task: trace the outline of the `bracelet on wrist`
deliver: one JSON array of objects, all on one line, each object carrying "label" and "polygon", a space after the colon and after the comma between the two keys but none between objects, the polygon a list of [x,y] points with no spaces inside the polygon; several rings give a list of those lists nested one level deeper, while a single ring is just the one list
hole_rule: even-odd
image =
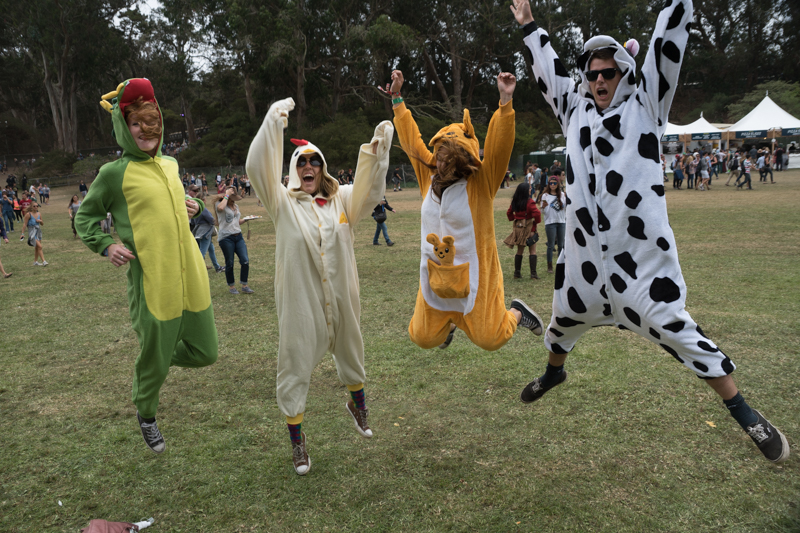
[{"label": "bracelet on wrist", "polygon": [[223,199],[228,200],[229,198],[229,196],[227,195],[223,197],[225,198]]},{"label": "bracelet on wrist", "polygon": [[392,103],[393,105],[397,105],[404,102],[402,101],[404,101],[402,97],[398,96],[398,97],[392,99]]}]

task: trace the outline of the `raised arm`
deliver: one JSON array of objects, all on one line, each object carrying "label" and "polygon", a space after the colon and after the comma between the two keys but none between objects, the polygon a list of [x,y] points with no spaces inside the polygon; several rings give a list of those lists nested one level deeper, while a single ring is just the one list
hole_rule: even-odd
[{"label": "raised arm", "polygon": [[246,170],[252,186],[273,220],[277,219],[278,209],[281,201],[287,197],[287,192],[281,183],[281,174],[283,159],[283,132],[288,123],[288,115],[295,105],[292,97],[274,103],[269,109],[259,130],[251,144],[246,162]]},{"label": "raised arm", "polygon": [[486,178],[489,189],[487,193],[494,197],[503,181],[509,163],[515,140],[515,112],[512,106],[512,99],[516,84],[516,79],[511,73],[500,73],[497,78],[498,90],[500,94],[500,105],[498,109],[493,115],[489,125],[484,145],[484,158],[482,162],[482,173]]},{"label": "raised arm", "polygon": [[576,91],[576,85],[551,45],[548,33],[543,29],[538,27],[531,13],[529,0],[515,0],[511,8],[516,20],[523,28],[524,42],[531,52],[533,73],[538,85],[546,100],[553,110],[565,136],[569,118],[568,110],[574,107],[579,97]]},{"label": "raised arm", "polygon": [[[422,198],[426,194],[430,185],[430,177],[432,173],[430,167],[434,165],[434,158],[422,138],[417,125],[403,101],[393,105],[395,116],[394,120],[401,146],[408,156],[416,175]],[[404,79],[401,71],[396,70],[392,72],[391,92],[399,95]]]},{"label": "raised arm", "polygon": [[390,121],[383,121],[376,128],[372,139],[369,144],[364,144],[360,146],[353,186],[340,186],[340,198],[342,199],[349,222],[352,228],[361,219],[371,214],[375,205],[379,203],[385,193],[386,178],[389,164],[389,155],[394,129]]},{"label": "raised arm", "polygon": [[652,118],[657,125],[659,138],[666,129],[670,107],[678,84],[680,69],[689,35],[690,24],[693,14],[692,0],[675,0],[666,3],[666,7],[659,13],[650,46],[642,68],[642,83],[637,93],[640,100],[650,112]]}]

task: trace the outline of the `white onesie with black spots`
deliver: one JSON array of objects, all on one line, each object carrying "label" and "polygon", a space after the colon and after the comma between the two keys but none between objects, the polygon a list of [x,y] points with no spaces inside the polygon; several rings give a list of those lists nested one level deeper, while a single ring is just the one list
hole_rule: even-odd
[{"label": "white onesie with black spots", "polygon": [[[545,347],[558,355],[570,352],[581,335],[594,326],[613,325],[635,332],[659,345],[703,379],[729,375],[736,366],[700,329],[685,309],[686,288],[679,263],[674,237],[668,221],[660,158],[660,143],[677,83],[693,10],[691,0],[669,0],[659,15],[651,44],[643,65],[641,84],[635,85],[635,62],[623,46],[607,35],[589,39],[578,62],[582,81],[579,86],[572,80],[550,44],[548,34],[534,23],[524,26],[525,42],[533,55],[533,71],[542,92],[556,114],[568,144],[566,168],[568,187],[565,247],[557,261],[552,319],[545,336]],[[602,111],[596,108],[585,73],[590,52],[599,48],[615,48],[614,58],[622,75],[610,106]]]}]

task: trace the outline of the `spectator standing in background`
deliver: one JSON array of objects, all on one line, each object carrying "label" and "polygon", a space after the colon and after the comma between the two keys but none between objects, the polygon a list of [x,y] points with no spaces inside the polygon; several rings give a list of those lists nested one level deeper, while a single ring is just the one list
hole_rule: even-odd
[{"label": "spectator standing in background", "polygon": [[393,246],[394,242],[389,238],[386,224],[387,216],[386,211],[396,212],[388,203],[384,196],[380,203],[374,208],[372,216],[377,225],[373,241],[373,245],[380,245],[379,240],[378,240],[382,230],[387,246]]}]

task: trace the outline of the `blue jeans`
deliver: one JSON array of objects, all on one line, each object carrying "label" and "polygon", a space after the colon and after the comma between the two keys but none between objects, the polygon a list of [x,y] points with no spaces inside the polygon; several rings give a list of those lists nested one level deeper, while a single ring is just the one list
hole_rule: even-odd
[{"label": "blue jeans", "polygon": [[198,245],[202,256],[204,259],[207,251],[214,267],[217,271],[220,267],[215,254],[215,251],[212,240],[213,235],[211,232],[206,238],[198,239],[197,240]]},{"label": "blue jeans", "polygon": [[553,262],[553,250],[556,244],[558,244],[559,254],[564,248],[566,223],[553,223],[551,224],[546,224],[545,229],[547,237],[547,260],[549,264]]},{"label": "blue jeans", "polygon": [[382,222],[383,223],[376,223],[377,225],[376,230],[373,241],[373,244],[378,244],[378,239],[382,230],[384,238],[387,243],[391,242],[390,237],[389,239],[386,223]]},{"label": "blue jeans", "polygon": [[4,222],[5,228],[8,231],[13,231],[14,229],[13,222],[15,218],[15,215],[13,211],[6,211],[2,213],[2,217]]},{"label": "blue jeans", "polygon": [[237,233],[226,237],[218,241],[220,247],[225,258],[225,271],[227,284],[232,287],[235,282],[233,271],[234,263],[234,253],[238,256],[241,267],[240,276],[240,283],[246,286],[249,272],[249,259],[246,244],[241,233]]}]

